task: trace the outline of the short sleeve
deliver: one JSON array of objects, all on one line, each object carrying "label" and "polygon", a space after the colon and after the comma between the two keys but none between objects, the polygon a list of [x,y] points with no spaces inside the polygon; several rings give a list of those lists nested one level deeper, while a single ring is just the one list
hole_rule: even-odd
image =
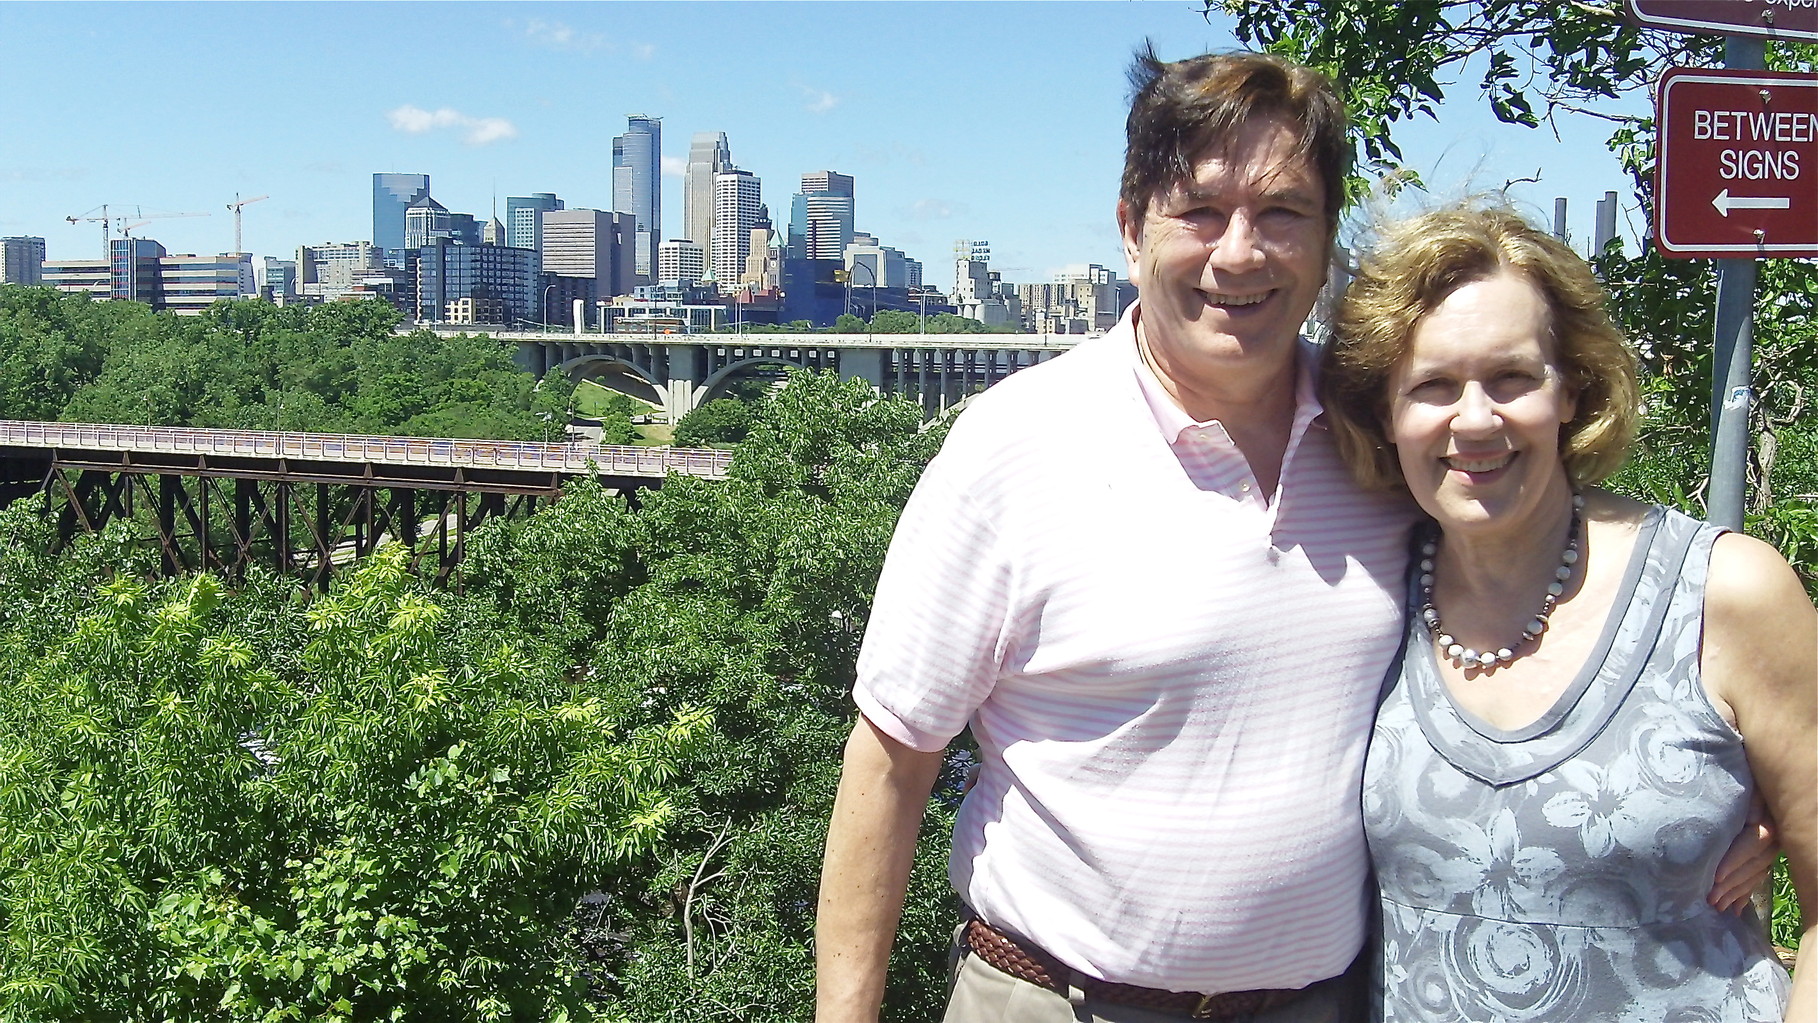
[{"label": "short sleeve", "polygon": [[994,688],[1004,659],[1010,609],[1009,576],[998,535],[981,508],[976,483],[945,450],[928,467],[906,506],[890,543],[858,663],[854,699],[864,716],[890,737],[924,753],[939,750],[964,729],[972,713]]}]

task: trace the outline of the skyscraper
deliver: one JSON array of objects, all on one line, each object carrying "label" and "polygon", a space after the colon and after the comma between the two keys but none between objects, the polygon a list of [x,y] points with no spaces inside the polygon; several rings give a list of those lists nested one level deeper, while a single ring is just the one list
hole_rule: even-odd
[{"label": "skyscraper", "polygon": [[658,284],[692,285],[699,282],[705,275],[706,263],[702,247],[690,239],[671,239],[660,243],[658,251]]},{"label": "skyscraper", "polygon": [[632,214],[637,219],[635,241],[635,271],[641,283],[650,283],[655,270],[655,247],[661,238],[660,197],[661,119],[641,115],[630,115],[628,119],[628,131],[613,139],[613,198],[615,210]]},{"label": "skyscraper", "polygon": [[699,246],[705,258],[711,266],[711,254],[715,175],[731,166],[728,142],[725,133],[697,133],[693,137],[684,178],[683,212],[684,222],[683,237]]},{"label": "skyscraper", "polygon": [[383,250],[397,250],[405,247],[405,212],[412,205],[429,194],[430,180],[428,174],[398,173],[374,173],[373,178],[373,243]]},{"label": "skyscraper", "polygon": [[745,170],[730,167],[715,176],[715,197],[711,269],[722,290],[735,290],[744,273],[749,250],[751,230],[758,225],[762,214],[761,183],[758,177]]},{"label": "skyscraper", "polygon": [[855,194],[853,177],[829,170],[807,173],[802,176],[801,191],[793,197],[788,241],[791,254],[797,258],[841,259],[854,234]]},{"label": "skyscraper", "polygon": [[454,236],[452,216],[447,209],[431,197],[425,194],[411,204],[405,212],[403,238],[403,248],[416,249],[433,244],[436,239]]},{"label": "skyscraper", "polygon": [[0,283],[10,283],[26,285],[37,285],[41,282],[46,253],[45,239],[37,236],[13,236],[0,239]]},{"label": "skyscraper", "polygon": [[533,316],[536,305],[536,270],[532,251],[491,244],[461,244],[446,236],[422,247],[418,253],[414,315],[420,321],[513,324]]},{"label": "skyscraper", "polygon": [[533,193],[528,196],[513,196],[506,199],[506,243],[511,247],[541,250],[542,236],[538,213],[565,209],[564,202],[553,193]]},{"label": "skyscraper", "polygon": [[635,239],[632,229],[634,219],[631,215],[590,209],[572,209],[542,213],[543,235],[542,272],[546,275],[585,279],[595,282],[592,294],[596,298],[606,298],[631,292],[636,284],[632,251]]}]

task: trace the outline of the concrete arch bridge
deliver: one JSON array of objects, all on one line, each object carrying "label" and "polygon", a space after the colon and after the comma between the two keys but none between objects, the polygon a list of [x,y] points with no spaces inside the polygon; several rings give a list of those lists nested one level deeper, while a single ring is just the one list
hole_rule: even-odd
[{"label": "concrete arch bridge", "polygon": [[846,377],[863,379],[881,393],[916,400],[931,419],[1017,371],[1053,358],[1071,349],[1084,335],[1030,334],[703,334],[651,335],[500,331],[493,336],[516,342],[518,364],[541,378],[554,371],[573,378],[594,377],[604,384],[659,406],[672,421],[713,398],[725,396],[741,377],[782,366],[835,371]]}]

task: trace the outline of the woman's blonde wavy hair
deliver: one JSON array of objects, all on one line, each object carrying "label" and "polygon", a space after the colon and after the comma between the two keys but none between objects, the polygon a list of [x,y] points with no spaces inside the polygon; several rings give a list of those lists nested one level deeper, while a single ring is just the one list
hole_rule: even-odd
[{"label": "woman's blonde wavy hair", "polygon": [[1387,438],[1389,376],[1411,346],[1413,334],[1421,319],[1458,288],[1510,270],[1538,286],[1549,305],[1555,363],[1577,400],[1576,416],[1562,429],[1561,454],[1568,476],[1579,485],[1593,484],[1612,474],[1624,462],[1640,416],[1636,357],[1607,311],[1607,294],[1584,260],[1562,242],[1536,228],[1506,204],[1468,201],[1420,214],[1385,228],[1342,299],[1321,358],[1320,398],[1341,452],[1361,486],[1382,490],[1406,489],[1395,450]]}]

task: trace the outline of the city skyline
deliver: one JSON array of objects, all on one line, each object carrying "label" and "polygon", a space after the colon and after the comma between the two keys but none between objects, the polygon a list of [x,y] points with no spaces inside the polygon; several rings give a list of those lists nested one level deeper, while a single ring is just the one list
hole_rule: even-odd
[{"label": "city skyline", "polygon": [[[485,221],[507,197],[555,192],[571,207],[613,208],[612,142],[635,113],[662,119],[662,241],[684,236],[682,175],[695,134],[725,132],[737,166],[763,181],[762,200],[780,229],[802,174],[831,169],[859,180],[855,227],[927,265],[929,283],[945,289],[954,239],[987,238],[1006,281],[1048,281],[1063,267],[1093,262],[1124,271],[1113,215],[1121,156],[1125,66],[1146,36],[1166,59],[1236,45],[1225,22],[1200,18],[1196,4],[1156,3],[1017,4],[461,5],[116,5],[103,23],[54,4],[0,4],[0,49],[18,80],[52,86],[75,77],[109,100],[73,113],[68,104],[11,104],[0,118],[0,235],[41,235],[52,261],[99,256],[98,224],[64,222],[105,204],[212,216],[151,221],[135,231],[175,252],[210,254],[232,250],[234,195],[271,195],[245,211],[246,250],[288,259],[299,245],[370,240],[372,173],[428,174],[439,203]],[[1620,168],[1600,144],[1607,127],[1586,117],[1569,124],[1560,145],[1546,132],[1498,126],[1464,86],[1436,124],[1415,122],[1397,133],[1410,162],[1440,193],[1489,188],[1540,172],[1541,182],[1514,189],[1536,218],[1549,215],[1554,194],[1570,197],[1573,235],[1590,236],[1593,200],[1611,188],[1631,202]],[[205,73],[185,73],[197,51],[212,53],[206,80],[239,83],[216,119],[184,112]],[[719,37],[734,41],[703,62],[689,52]],[[412,53],[437,59],[399,61],[395,42],[409,35]]]}]

